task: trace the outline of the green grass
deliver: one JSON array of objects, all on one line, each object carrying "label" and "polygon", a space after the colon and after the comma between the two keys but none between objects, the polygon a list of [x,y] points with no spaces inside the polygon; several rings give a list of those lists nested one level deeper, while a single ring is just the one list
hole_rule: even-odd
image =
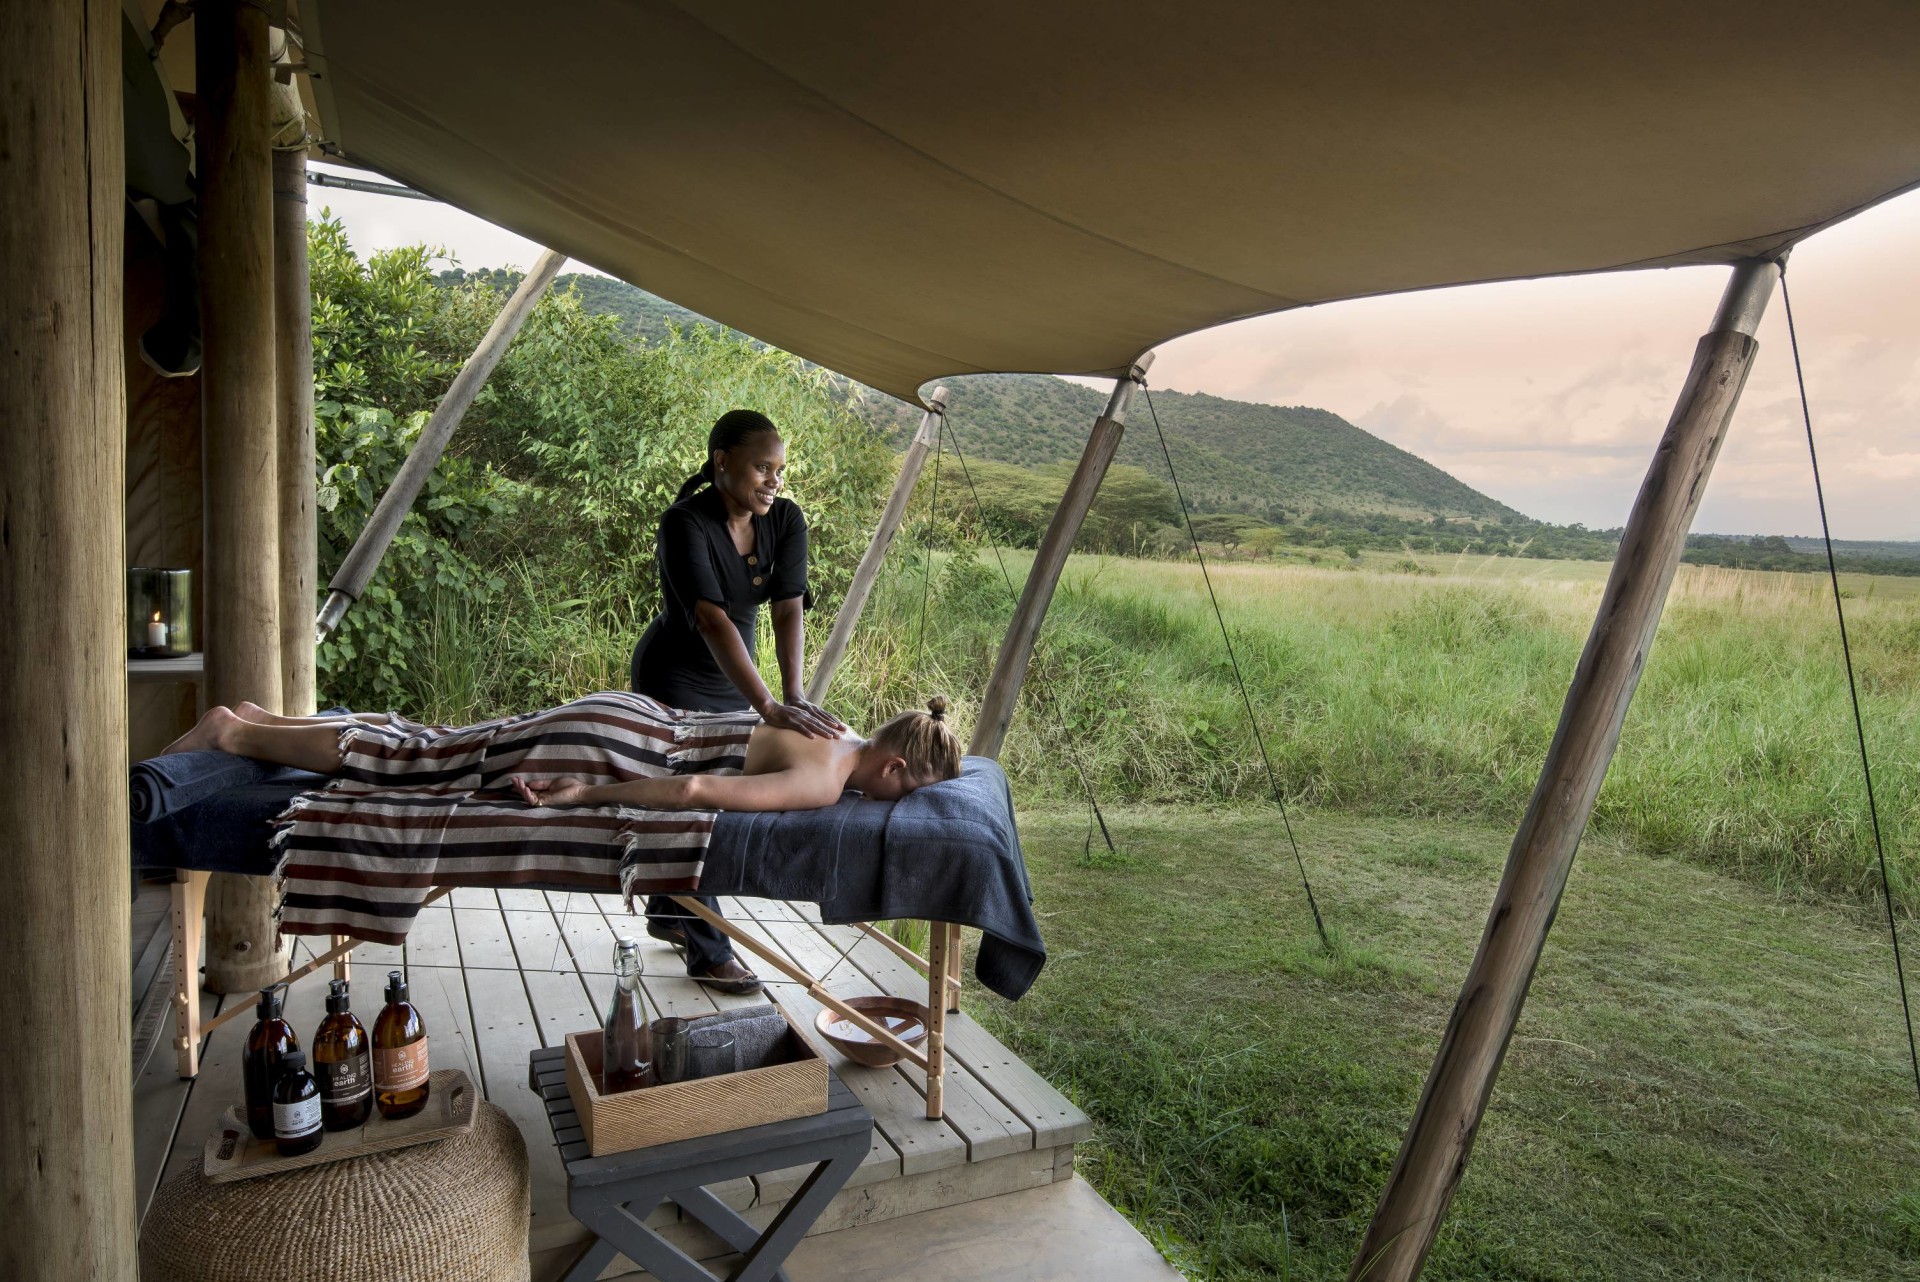
[{"label": "green grass", "polygon": [[[1355,813],[1517,823],[1538,774],[1607,569],[1595,563],[1424,557],[1417,575],[1385,556],[1346,566],[1216,564],[1213,579],[1283,792],[1291,801]],[[1830,604],[1819,577],[1682,566],[1595,816],[1595,832],[1736,872],[1780,893],[1838,892],[1864,901],[1880,889]],[[1024,799],[1074,800],[1083,771],[1103,799],[1161,803],[1254,802],[1269,789],[1200,576],[1191,564],[1077,555],[1056,595],[1004,758]],[[923,647],[919,641],[924,555],[898,550],[835,686],[834,705],[859,723],[883,717],[940,689],[956,699],[962,728],[992,666],[1011,600],[992,558],[937,557]],[[1896,898],[1910,912],[1920,900],[1920,581],[1851,575],[1845,584]],[[1008,554],[1016,584],[1028,558]]]},{"label": "green grass", "polygon": [[[1079,1168],[1192,1278],[1342,1278],[1382,1184],[1483,923],[1511,831],[1453,820],[1312,814],[1299,823],[1301,843],[1336,940],[1331,955],[1319,948],[1278,824],[1263,811],[1112,807],[1119,858],[1083,859],[1084,815],[1050,807],[1023,814],[1023,836],[1051,959],[1034,991],[1018,1005],[969,994],[973,1011],[1097,1120]],[[1465,1279],[1920,1278],[1920,1130],[1885,936],[1868,911],[1847,904],[1790,902],[1712,870],[1594,839],[1584,847],[1471,1162],[1426,1276]]]}]

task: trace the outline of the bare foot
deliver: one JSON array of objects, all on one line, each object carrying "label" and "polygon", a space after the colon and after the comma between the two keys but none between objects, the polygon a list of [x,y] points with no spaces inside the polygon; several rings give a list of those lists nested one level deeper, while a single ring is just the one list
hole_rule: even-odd
[{"label": "bare foot", "polygon": [[252,701],[241,701],[230,708],[233,714],[241,720],[259,724],[278,724],[281,719]]},{"label": "bare foot", "polygon": [[207,711],[193,729],[169,745],[160,756],[193,751],[223,750],[226,737],[231,728],[241,723],[241,719],[225,706],[214,706]]}]

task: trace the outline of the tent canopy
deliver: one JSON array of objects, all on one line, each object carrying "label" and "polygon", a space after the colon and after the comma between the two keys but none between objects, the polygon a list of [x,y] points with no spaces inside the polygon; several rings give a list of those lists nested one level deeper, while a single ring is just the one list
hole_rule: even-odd
[{"label": "tent canopy", "polygon": [[942,375],[989,370],[1116,374],[1156,342],[1232,319],[1326,301],[1452,284],[1632,267],[1723,262],[1764,254],[1920,181],[1920,8],[1906,0],[1710,0],[1504,1],[1467,6],[1376,0],[1330,5],[984,0],[968,5],[577,0],[558,7],[492,0],[298,0],[322,136],[348,157],[683,305],[904,399]]}]

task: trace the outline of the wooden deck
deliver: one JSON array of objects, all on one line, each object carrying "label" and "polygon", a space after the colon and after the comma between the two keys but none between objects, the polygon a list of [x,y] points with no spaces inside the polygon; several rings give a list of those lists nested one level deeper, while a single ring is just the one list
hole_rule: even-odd
[{"label": "wooden deck", "polygon": [[[539,1099],[527,1088],[528,1053],[598,1024],[611,986],[615,931],[642,938],[645,990],[664,1014],[693,1014],[765,1000],[720,996],[687,979],[677,953],[650,939],[613,897],[509,890],[456,890],[449,900],[422,911],[403,948],[365,944],[354,953],[355,1009],[367,1023],[378,1010],[385,972],[402,967],[428,1024],[435,1066],[464,1066],[490,1099],[515,1119],[528,1141],[533,1178],[531,1244],[535,1278],[555,1276],[585,1236],[566,1210],[564,1181]],[[924,1076],[911,1065],[876,1070],[853,1064],[823,1045],[831,1065],[872,1111],[878,1123],[869,1157],[815,1228],[819,1232],[876,1222],[1049,1184],[1072,1175],[1073,1147],[1090,1129],[1086,1115],[966,1015],[948,1019],[949,1068],[942,1119],[925,1118]],[[242,1017],[213,1032],[204,1046],[200,1078],[181,1082],[163,1045],[135,1066],[136,1178],[141,1214],[161,1180],[199,1160],[202,1143],[228,1104],[240,1096],[240,1050],[251,1021]],[[839,995],[890,993],[926,999],[926,979],[855,928],[820,925],[813,904],[723,899],[726,915],[777,946]],[[806,1172],[795,1170],[735,1181],[715,1191],[750,1218],[772,1217]],[[325,975],[315,975],[292,988],[287,1017],[305,1042],[324,1014]],[[725,1248],[690,1221],[669,1231],[700,1259],[725,1255]],[[770,991],[807,1027],[818,1009],[795,984],[769,982]],[[203,1012],[217,1014],[222,999],[203,994]]]}]

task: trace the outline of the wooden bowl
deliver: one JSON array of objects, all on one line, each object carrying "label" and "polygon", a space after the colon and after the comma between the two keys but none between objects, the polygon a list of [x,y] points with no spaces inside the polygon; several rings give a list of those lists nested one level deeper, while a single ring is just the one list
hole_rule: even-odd
[{"label": "wooden bowl", "polygon": [[[867,1032],[831,1009],[821,1009],[816,1016],[815,1029],[848,1059],[872,1067],[887,1067],[898,1063],[902,1057],[900,1053],[875,1039]],[[905,998],[881,996],[864,996],[844,999],[846,1004],[881,1024],[911,1047],[920,1047],[927,1035],[929,1012],[926,1005]]]}]

